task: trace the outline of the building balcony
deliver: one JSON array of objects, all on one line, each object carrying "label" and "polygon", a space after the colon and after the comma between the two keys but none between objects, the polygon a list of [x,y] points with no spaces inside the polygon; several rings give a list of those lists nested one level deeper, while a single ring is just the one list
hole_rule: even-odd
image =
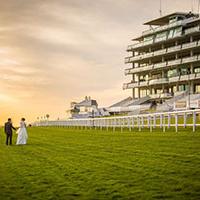
[{"label": "building balcony", "polygon": [[171,77],[167,80],[169,80],[169,84],[170,83],[178,82],[180,77],[178,76],[174,76],[176,77]]},{"label": "building balcony", "polygon": [[155,51],[153,54],[153,56],[158,56],[164,54],[166,54],[167,50],[168,49],[163,49],[161,50]]},{"label": "building balcony", "polygon": [[167,67],[172,67],[177,66],[183,64],[191,63],[195,62],[200,61],[200,55],[196,55],[194,56],[193,56],[185,58],[173,60],[171,61],[158,63],[150,65],[143,67],[131,68],[127,70],[125,70],[125,75],[131,74],[138,73],[146,71],[155,70],[161,69]]},{"label": "building balcony", "polygon": [[176,45],[178,46],[175,46],[167,48],[167,52],[169,53],[179,51],[183,48],[182,47],[181,45]]},{"label": "building balcony", "polygon": [[185,34],[189,34],[192,33],[200,31],[199,30],[199,26],[196,26],[185,30]]},{"label": "building balcony", "polygon": [[179,82],[180,81],[189,81],[193,80],[200,79],[200,73],[194,73],[192,74],[184,75],[180,76]]},{"label": "building balcony", "polygon": [[140,56],[141,58],[139,59],[143,59],[148,58],[154,56],[155,53],[153,52],[149,52],[151,53],[147,53]]},{"label": "building balcony", "polygon": [[126,89],[136,88],[149,86],[148,85],[148,81],[141,81],[139,82],[135,82],[125,83],[124,82],[123,87],[124,91]]},{"label": "building balcony", "polygon": [[200,79],[200,73],[196,73],[195,78],[196,79]]},{"label": "building balcony", "polygon": [[161,99],[166,98],[164,99],[169,98],[170,98],[173,96],[169,93],[162,93],[160,94],[151,94],[148,96],[152,99]]},{"label": "building balcony", "polygon": [[154,52],[148,53],[141,55],[126,57],[125,60],[125,64],[135,62],[139,62],[139,61],[151,58],[158,56],[160,56],[168,54],[174,53],[185,50],[197,47],[200,47],[200,41],[196,41],[194,42],[188,43],[181,45],[179,45],[172,47],[160,50]]},{"label": "building balcony", "polygon": [[[166,38],[158,39],[157,41],[153,40],[148,41],[144,41],[130,45],[128,45],[127,51],[131,51],[135,49],[137,49],[141,47],[144,47],[149,45],[154,44],[168,40],[169,40],[180,37],[180,36],[189,35],[192,33],[198,32],[200,31],[200,27],[198,26],[194,27],[193,27],[185,30],[185,32],[180,34],[175,35],[173,38]],[[186,21],[184,20],[177,23],[181,23],[178,25],[185,25]],[[159,31],[153,31],[153,29],[151,30],[147,30],[153,33],[152,34]],[[165,26],[169,28],[166,28],[166,30],[170,28],[170,25],[167,25]],[[195,19],[190,19],[190,21],[194,20]],[[189,23],[188,20],[187,18],[187,23]],[[158,29],[160,28],[162,27],[158,27]]]},{"label": "building balcony", "polygon": [[140,81],[139,83],[139,87],[144,87],[149,85],[149,82],[147,81]]},{"label": "building balcony", "polygon": [[128,89],[134,88],[138,88],[139,86],[139,82],[131,82],[129,83],[124,83],[123,86],[123,90]]},{"label": "building balcony", "polygon": [[167,62],[167,66],[171,66],[180,65],[182,63],[182,59],[178,59],[170,61]]},{"label": "building balcony", "polygon": [[142,37],[143,36],[154,34],[158,32],[159,32],[173,28],[177,26],[181,26],[184,22],[184,19],[183,21],[179,21],[166,25],[158,27],[143,31],[142,33]]},{"label": "building balcony", "polygon": [[183,49],[185,49],[183,50],[190,48],[188,49],[193,48],[194,48],[200,45],[200,41],[195,41],[193,42],[182,44],[182,47],[181,45],[178,46],[181,46],[181,49],[179,50]]},{"label": "building balcony", "polygon": [[148,40],[150,41],[144,41],[130,45],[128,45],[127,51],[131,51],[133,49],[141,47],[150,45],[154,43],[154,41],[152,40]]},{"label": "building balcony", "polygon": [[125,74],[124,72],[125,75],[132,74],[131,70],[135,68],[127,68],[129,69],[125,69]]},{"label": "building balcony", "polygon": [[153,79],[149,81],[149,85],[155,85],[164,84],[168,83],[168,78],[161,78],[157,79]]},{"label": "building balcony", "polygon": [[125,64],[134,62],[136,59],[139,60],[144,58],[146,56],[144,55],[137,55],[139,56],[134,56],[126,57],[125,60]]},{"label": "building balcony", "polygon": [[158,63],[153,65],[153,69],[159,69],[167,66],[167,62],[160,62],[162,63]]},{"label": "building balcony", "polygon": [[[188,75],[184,75],[180,76],[179,81],[189,81],[190,79],[190,75],[194,75],[192,74]],[[194,77],[193,76],[193,78],[194,78]]]},{"label": "building balcony", "polygon": [[185,81],[187,82],[193,80],[200,79],[200,73],[195,73],[191,74],[183,75],[172,77],[169,78],[169,83],[184,82],[182,81],[186,82]]},{"label": "building balcony", "polygon": [[148,71],[153,69],[153,65],[147,65],[149,66],[142,67],[130,68],[125,70],[125,75],[137,73],[139,73],[143,71]]},{"label": "building balcony", "polygon": [[198,60],[198,56],[191,56],[193,57],[184,58],[182,59],[182,63],[187,63],[194,62]]},{"label": "building balcony", "polygon": [[179,83],[184,81],[185,82],[196,80],[200,79],[200,73],[192,73],[194,74],[182,75],[173,77],[165,78],[154,79],[145,81],[135,82],[126,83],[123,85],[123,89],[127,89],[136,88],[152,86],[157,85],[170,84],[174,84]]}]

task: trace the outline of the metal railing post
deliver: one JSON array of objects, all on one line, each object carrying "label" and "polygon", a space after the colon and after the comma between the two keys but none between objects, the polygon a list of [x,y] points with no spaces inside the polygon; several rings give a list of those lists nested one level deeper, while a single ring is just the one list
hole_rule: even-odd
[{"label": "metal railing post", "polygon": [[141,131],[141,121],[140,117],[138,117],[139,121],[138,120],[139,124],[138,123],[139,126],[139,131]]},{"label": "metal railing post", "polygon": [[130,130],[131,132],[131,118],[129,116],[128,121],[129,132]]},{"label": "metal railing post", "polygon": [[175,117],[175,129],[177,133],[178,131],[178,114],[176,112]]},{"label": "metal railing post", "polygon": [[152,117],[150,115],[150,132],[152,132]]},{"label": "metal railing post", "polygon": [[184,128],[186,128],[187,118],[187,113],[185,111],[184,116]]},{"label": "metal railing post", "polygon": [[171,116],[169,112],[168,117],[168,130],[170,128],[171,120]]},{"label": "metal railing post", "polygon": [[193,132],[195,132],[196,128],[196,112],[194,110],[193,115]]},{"label": "metal railing post", "polygon": [[165,132],[165,127],[166,129],[165,124],[165,115],[163,115],[163,132]]},{"label": "metal railing post", "polygon": [[153,117],[154,123],[153,121],[154,125],[154,128],[156,128],[156,115],[154,115]]}]

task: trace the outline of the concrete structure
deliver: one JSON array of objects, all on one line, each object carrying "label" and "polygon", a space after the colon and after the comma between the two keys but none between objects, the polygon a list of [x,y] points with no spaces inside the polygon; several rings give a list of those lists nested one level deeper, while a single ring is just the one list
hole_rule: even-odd
[{"label": "concrete structure", "polygon": [[86,96],[84,100],[78,103],[74,102],[71,103],[71,107],[69,111],[70,111],[71,117],[72,118],[90,118],[103,116],[107,116],[110,114],[103,108],[98,108],[98,105],[96,100],[92,99],[91,98]]},{"label": "concrete structure", "polygon": [[152,102],[151,104],[149,101],[150,98],[147,96],[139,99],[134,99],[131,97],[126,98],[114,104],[107,108],[108,112],[112,115],[119,115],[117,114],[123,115],[127,115],[138,114],[142,112],[148,111],[152,106]]},{"label": "concrete structure", "polygon": [[131,76],[131,82],[123,84],[123,89],[131,89],[133,99],[149,96],[153,100],[168,99],[181,92],[185,91],[191,94],[200,93],[200,20],[199,15],[191,13],[185,13],[177,12],[144,23],[150,27],[149,30],[144,31],[140,37],[134,39],[132,40],[138,42],[128,46],[127,50],[131,55],[125,58],[125,62],[131,66],[125,70],[125,75]]}]

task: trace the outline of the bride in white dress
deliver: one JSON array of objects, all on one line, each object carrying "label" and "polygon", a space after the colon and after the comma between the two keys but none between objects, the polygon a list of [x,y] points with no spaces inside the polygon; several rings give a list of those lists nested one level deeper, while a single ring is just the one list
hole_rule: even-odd
[{"label": "bride in white dress", "polygon": [[25,119],[26,118],[22,118],[20,123],[20,127],[17,131],[18,136],[17,139],[17,143],[15,144],[19,145],[22,144],[26,144],[27,142],[28,136],[26,128]]}]

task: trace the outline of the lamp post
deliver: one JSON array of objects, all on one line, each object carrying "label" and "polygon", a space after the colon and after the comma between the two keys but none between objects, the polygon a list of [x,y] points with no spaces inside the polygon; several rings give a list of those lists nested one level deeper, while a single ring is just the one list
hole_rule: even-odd
[{"label": "lamp post", "polygon": [[188,109],[190,109],[190,84],[191,86],[190,79],[190,71],[188,71]]}]

